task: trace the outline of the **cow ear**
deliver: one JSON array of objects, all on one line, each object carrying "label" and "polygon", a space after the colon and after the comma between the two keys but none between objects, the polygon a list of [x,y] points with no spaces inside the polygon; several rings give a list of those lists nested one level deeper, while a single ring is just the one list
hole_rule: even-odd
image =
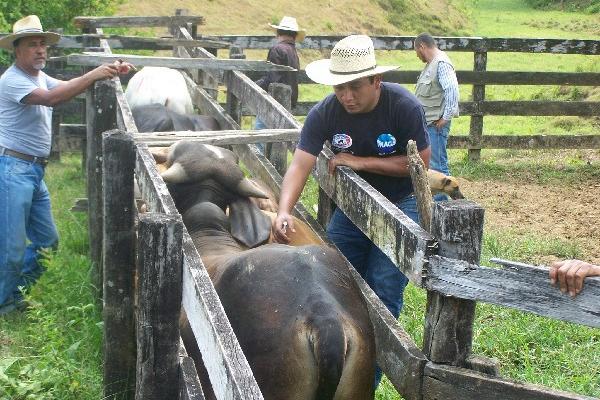
[{"label": "cow ear", "polygon": [[271,231],[271,219],[266,215],[252,202],[247,198],[238,198],[230,203],[229,208],[229,216],[231,227],[231,233],[234,238],[249,248],[255,247],[268,241]]}]

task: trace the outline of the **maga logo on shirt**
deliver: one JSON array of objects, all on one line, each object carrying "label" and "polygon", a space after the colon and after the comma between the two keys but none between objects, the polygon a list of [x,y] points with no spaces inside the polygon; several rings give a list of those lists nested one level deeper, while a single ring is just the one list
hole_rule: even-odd
[{"label": "maga logo on shirt", "polygon": [[395,147],[396,143],[396,138],[391,134],[387,133],[383,133],[378,136],[377,140],[377,144],[378,150],[380,155],[385,155],[394,153],[396,151]]},{"label": "maga logo on shirt", "polygon": [[352,139],[349,135],[342,133],[338,133],[333,136],[332,141],[332,145],[334,148],[341,149],[347,149],[352,146]]}]

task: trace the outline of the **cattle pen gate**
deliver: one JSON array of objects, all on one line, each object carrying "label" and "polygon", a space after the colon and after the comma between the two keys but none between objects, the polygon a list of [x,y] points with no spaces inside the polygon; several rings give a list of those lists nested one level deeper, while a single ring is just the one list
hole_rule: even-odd
[{"label": "cattle pen gate", "polygon": [[[251,37],[218,37],[213,43],[194,42],[200,17],[180,15],[173,17],[94,17],[77,19],[87,34],[81,37],[88,50],[96,50],[109,60],[112,48],[101,27],[168,25],[176,40],[164,42],[182,62],[178,65],[189,72],[187,84],[195,106],[218,120],[223,132],[138,133],[119,79],[98,83],[86,93],[88,209],[92,260],[97,267],[97,278],[103,288],[105,396],[111,398],[162,399],[205,399],[195,370],[180,341],[178,320],[181,304],[186,312],[202,354],[217,399],[262,399],[261,393],[232,330],[207,273],[158,172],[149,148],[153,146],[165,146],[185,138],[231,147],[253,176],[260,178],[277,196],[286,165],[288,142],[297,141],[301,125],[290,111],[289,89],[276,85],[268,95],[240,70],[243,56],[231,46],[231,64],[216,63],[213,49],[227,42],[243,48],[264,48],[268,41]],[[333,154],[325,147],[318,159],[314,175],[320,186],[318,222],[299,203],[294,214],[309,224],[322,238],[333,200],[359,228],[381,248],[413,284],[428,291],[423,350],[416,345],[351,266],[351,270],[366,301],[376,334],[377,362],[404,399],[583,399],[587,397],[500,378],[491,360],[471,354],[472,332],[476,300],[600,328],[600,278],[588,279],[585,292],[573,300],[548,285],[547,269],[519,263],[500,261],[500,268],[479,266],[484,208],[464,199],[435,204],[430,233],[420,228],[346,166],[338,168],[334,176],[328,176],[327,161]],[[501,146],[558,147],[560,142],[553,137],[502,140],[480,136],[484,113],[520,113],[564,112],[573,115],[598,115],[598,103],[567,106],[490,104],[484,101],[483,84],[544,81],[543,73],[485,73],[485,51],[553,51],[599,54],[599,41],[541,41],[520,39],[490,40],[478,38],[457,38],[441,41],[451,49],[475,52],[475,71],[458,77],[474,84],[472,104],[461,104],[461,112],[473,115],[469,139],[451,137],[452,146],[472,148],[475,159],[478,148]],[[600,74],[554,74],[551,83],[600,84]],[[600,148],[600,134],[577,137],[561,138],[560,147]],[[410,49],[413,37],[375,38],[376,48]],[[270,129],[259,131],[241,130],[241,116],[246,114],[257,115]],[[339,37],[306,37],[306,47],[331,48]],[[134,197],[134,176],[149,211],[138,215]],[[216,99],[220,84],[228,89],[224,108]],[[396,81],[415,81],[413,72],[397,72]],[[266,157],[253,145],[258,142],[272,143]],[[134,305],[134,289],[138,290],[137,316]],[[174,66],[158,58],[153,65]],[[138,284],[134,285],[136,257]],[[125,39],[116,42],[127,48]],[[80,130],[76,125],[62,129]]]}]

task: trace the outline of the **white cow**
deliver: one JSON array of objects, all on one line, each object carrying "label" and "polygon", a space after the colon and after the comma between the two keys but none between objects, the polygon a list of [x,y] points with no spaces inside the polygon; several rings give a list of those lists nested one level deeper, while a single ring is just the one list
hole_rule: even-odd
[{"label": "white cow", "polygon": [[159,104],[164,106],[168,109],[183,114],[194,114],[192,100],[189,94],[185,80],[181,73],[177,70],[164,67],[145,67],[135,74],[128,83],[126,91],[126,98],[132,110],[138,107],[154,104]]}]

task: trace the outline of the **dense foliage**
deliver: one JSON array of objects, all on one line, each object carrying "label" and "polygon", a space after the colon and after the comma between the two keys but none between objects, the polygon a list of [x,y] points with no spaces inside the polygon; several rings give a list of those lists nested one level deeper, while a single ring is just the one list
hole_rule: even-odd
[{"label": "dense foliage", "polygon": [[583,11],[589,13],[600,13],[600,0],[526,0],[526,2],[535,8],[539,8],[558,9],[569,11]]},{"label": "dense foliage", "polygon": [[[83,15],[111,15],[114,11],[114,7],[123,0],[54,0],[50,1],[28,0],[0,0],[0,32],[11,32],[13,23],[20,18],[27,15],[34,14],[39,16],[45,30],[49,30],[64,29],[64,32],[71,32],[75,31],[72,21],[73,17]],[[0,51],[0,65],[8,63],[8,58],[5,52]]]},{"label": "dense foliage", "polygon": [[50,1],[28,0],[0,0],[0,31],[4,32],[12,30],[12,23],[21,17],[32,14],[35,14],[39,16],[45,29],[52,29],[63,28],[66,32],[74,30],[72,23],[73,17],[80,15],[94,15],[111,14],[115,5],[122,0],[54,0]]}]

